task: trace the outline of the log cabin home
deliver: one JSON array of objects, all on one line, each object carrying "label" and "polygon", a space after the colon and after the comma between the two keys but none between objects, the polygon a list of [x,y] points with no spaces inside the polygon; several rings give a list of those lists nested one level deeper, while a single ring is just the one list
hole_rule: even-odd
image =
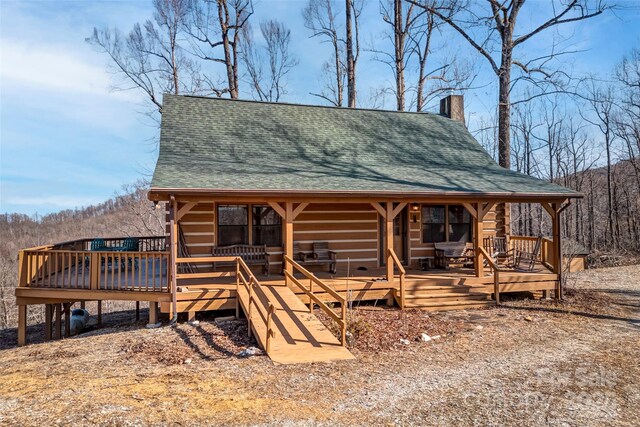
[{"label": "log cabin home", "polygon": [[[467,309],[499,303],[501,294],[526,291],[545,297],[562,297],[560,227],[561,213],[577,192],[500,167],[465,128],[462,96],[450,95],[441,101],[440,114],[354,109],[183,96],[164,95],[159,154],[148,198],[167,213],[166,235],[120,239],[94,238],[20,250],[20,279],[16,293],[19,310],[19,345],[25,344],[27,305],[46,304],[45,338],[62,336],[62,318],[75,302],[119,299],[150,303],[149,323],[156,323],[159,311],[175,321],[180,312],[192,320],[199,311],[230,310],[248,319],[250,331],[273,360],[283,363],[352,358],[345,346],[348,305],[360,301],[428,310]],[[540,203],[553,223],[553,238],[511,235],[509,220],[510,203]],[[335,336],[315,317],[311,308],[323,310],[341,332]]]}]

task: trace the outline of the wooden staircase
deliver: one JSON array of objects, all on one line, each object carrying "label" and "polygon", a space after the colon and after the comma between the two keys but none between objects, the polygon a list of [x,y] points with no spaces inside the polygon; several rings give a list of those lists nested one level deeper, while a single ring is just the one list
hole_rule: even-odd
[{"label": "wooden staircase", "polygon": [[[474,292],[471,287],[467,286],[453,285],[441,285],[425,284],[418,280],[405,279],[405,308],[416,308],[431,311],[443,311],[485,307],[496,303],[490,299],[490,294],[483,292]],[[394,296],[397,302],[400,303],[400,291],[396,288],[394,291]]]}]

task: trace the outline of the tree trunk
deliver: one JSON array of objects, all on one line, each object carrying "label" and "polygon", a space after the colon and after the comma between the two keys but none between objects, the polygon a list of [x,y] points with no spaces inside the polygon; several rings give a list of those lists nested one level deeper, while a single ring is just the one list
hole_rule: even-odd
[{"label": "tree trunk", "polygon": [[353,49],[352,20],[352,0],[346,0],[346,40],[347,62],[347,73],[348,95],[348,107],[352,108],[356,108],[356,96],[355,65]]},{"label": "tree trunk", "polygon": [[402,8],[402,0],[394,0],[394,25],[395,57],[396,82],[397,111],[405,111],[405,90],[404,67],[404,38]]}]

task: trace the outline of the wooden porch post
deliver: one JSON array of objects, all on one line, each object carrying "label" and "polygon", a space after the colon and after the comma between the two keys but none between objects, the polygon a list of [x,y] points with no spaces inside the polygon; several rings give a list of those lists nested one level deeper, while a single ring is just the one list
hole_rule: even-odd
[{"label": "wooden porch post", "polygon": [[[170,244],[170,261],[171,283],[171,290],[172,304],[171,309],[172,315],[171,322],[177,320],[177,276],[178,270],[176,260],[178,256],[178,221],[179,217],[178,204],[174,196],[170,196]],[[150,309],[149,324],[157,324],[157,304],[150,303],[149,311]],[[182,208],[184,209],[188,207],[187,211],[191,209],[191,204],[187,204]],[[154,311],[153,315],[150,313]]]},{"label": "wooden porch post", "polygon": [[465,207],[474,219],[474,225],[473,229],[474,233],[475,251],[476,256],[475,267],[475,273],[476,277],[484,277],[484,258],[480,250],[483,244],[484,231],[483,224],[484,215],[482,203],[477,203],[470,207],[465,205]]},{"label": "wooden porch post", "polygon": [[26,345],[26,340],[27,318],[27,305],[18,305],[18,346],[22,346]]},{"label": "wooden porch post", "polygon": [[[287,256],[293,258],[293,246],[294,240],[293,231],[294,233],[293,224],[293,202],[286,202],[285,207],[285,246],[284,251]],[[293,274],[293,266],[287,263],[285,268],[287,272]]]},{"label": "wooden porch post", "polygon": [[392,282],[394,278],[394,266],[391,254],[394,246],[393,225],[393,202],[387,202],[386,207],[385,223],[386,251],[386,258],[387,281]]},{"label": "wooden porch post", "polygon": [[561,217],[560,211],[561,203],[553,203],[552,208],[554,212],[552,216],[553,224],[553,243],[554,251],[553,257],[554,261],[553,265],[554,267],[554,271],[557,275],[558,282],[555,293],[555,299],[561,300],[563,292],[562,287],[562,280],[563,262],[561,238]]}]

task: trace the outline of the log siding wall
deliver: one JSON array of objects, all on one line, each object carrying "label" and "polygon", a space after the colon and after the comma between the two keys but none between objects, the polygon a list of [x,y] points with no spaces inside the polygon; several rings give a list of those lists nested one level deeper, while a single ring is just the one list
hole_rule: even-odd
[{"label": "log siding wall", "polygon": [[[310,252],[314,241],[327,241],[331,250],[337,251],[339,268],[346,268],[348,260],[353,272],[357,271],[358,267],[375,268],[380,266],[380,216],[370,204],[352,204],[336,203],[334,204],[311,204],[304,209],[294,221],[294,241],[298,243],[303,252]],[[216,213],[216,204],[211,202],[201,202],[182,217],[179,223],[190,255],[194,256],[211,254],[217,240]],[[434,245],[430,243],[422,243],[422,218],[419,214],[416,222],[411,221],[412,215],[408,208],[404,214],[408,215],[408,250],[411,266],[417,267],[421,258],[434,256]],[[268,247],[271,269],[274,274],[282,263],[283,247]],[[484,229],[485,236],[496,235],[496,214],[495,207],[485,216]]]}]

